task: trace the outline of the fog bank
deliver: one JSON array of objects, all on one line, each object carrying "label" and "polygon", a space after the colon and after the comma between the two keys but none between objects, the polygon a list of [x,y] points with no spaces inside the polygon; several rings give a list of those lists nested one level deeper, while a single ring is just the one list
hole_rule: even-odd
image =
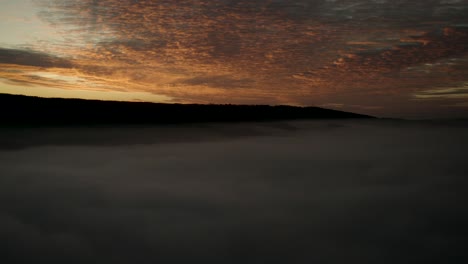
[{"label": "fog bank", "polygon": [[460,263],[468,260],[464,249],[468,239],[467,178],[468,125],[462,122],[444,123],[369,120],[365,121],[336,121],[289,122],[157,127],[93,128],[50,128],[0,131],[0,242],[2,263]]}]

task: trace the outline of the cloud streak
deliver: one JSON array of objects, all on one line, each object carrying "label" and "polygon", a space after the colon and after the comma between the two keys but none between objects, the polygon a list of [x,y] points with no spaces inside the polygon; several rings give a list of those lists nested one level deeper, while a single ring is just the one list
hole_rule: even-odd
[{"label": "cloud streak", "polygon": [[65,59],[61,58],[48,54],[35,51],[28,50],[14,49],[8,49],[0,48],[0,63],[5,64],[10,64],[27,66],[31,66],[49,68],[55,67],[58,68],[69,68],[72,66],[71,62]]}]

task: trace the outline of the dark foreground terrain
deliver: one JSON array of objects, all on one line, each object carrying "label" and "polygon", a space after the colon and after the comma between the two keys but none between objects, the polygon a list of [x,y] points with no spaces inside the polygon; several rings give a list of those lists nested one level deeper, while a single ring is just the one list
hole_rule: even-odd
[{"label": "dark foreground terrain", "polygon": [[256,123],[182,125],[137,127],[68,128],[10,128],[0,130],[0,263],[297,263],[467,263],[468,217],[467,174],[468,125],[463,122],[417,122],[373,120],[335,120]]},{"label": "dark foreground terrain", "polygon": [[260,105],[228,105],[176,104],[149,103],[139,102],[123,102],[75,99],[45,98],[5,94],[0,94],[0,126],[54,126],[109,125],[176,124],[186,123],[229,122],[264,121],[303,119],[325,119],[370,118],[370,116],[315,107],[276,106]]}]

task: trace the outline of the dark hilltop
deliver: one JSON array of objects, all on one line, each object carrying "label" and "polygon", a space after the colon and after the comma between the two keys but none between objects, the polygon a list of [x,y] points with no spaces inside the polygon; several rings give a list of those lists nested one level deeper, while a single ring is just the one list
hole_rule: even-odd
[{"label": "dark hilltop", "polygon": [[135,125],[168,124],[196,123],[205,122],[234,122],[269,121],[303,119],[339,119],[362,118],[373,118],[371,116],[316,107],[301,107],[282,105],[275,106],[265,105],[234,105],[226,104],[222,105],[212,104],[175,104],[140,102],[130,102],[108,101],[76,99],[44,98],[18,95],[0,94],[0,119],[2,126],[21,125],[46,126],[53,125]]}]

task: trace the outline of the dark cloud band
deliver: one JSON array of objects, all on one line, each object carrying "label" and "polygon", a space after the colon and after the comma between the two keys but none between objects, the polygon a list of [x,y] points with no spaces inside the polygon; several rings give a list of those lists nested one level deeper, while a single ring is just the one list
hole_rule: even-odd
[{"label": "dark cloud band", "polygon": [[32,66],[48,68],[56,67],[61,68],[71,68],[72,66],[71,61],[48,54],[36,51],[21,49],[8,49],[0,48],[0,63],[7,64],[11,64],[27,66]]}]

